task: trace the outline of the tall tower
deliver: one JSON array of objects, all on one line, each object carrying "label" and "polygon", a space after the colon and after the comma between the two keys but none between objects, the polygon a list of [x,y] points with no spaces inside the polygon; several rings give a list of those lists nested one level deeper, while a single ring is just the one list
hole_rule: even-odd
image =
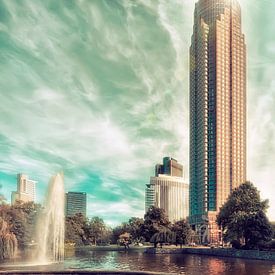
[{"label": "tall tower", "polygon": [[237,0],[199,0],[195,5],[193,34],[190,50],[190,222],[199,233],[202,242],[211,242],[219,239],[219,231],[216,225],[215,221],[219,208],[223,205],[231,191],[246,180],[246,50],[245,39],[241,29],[241,9]]}]

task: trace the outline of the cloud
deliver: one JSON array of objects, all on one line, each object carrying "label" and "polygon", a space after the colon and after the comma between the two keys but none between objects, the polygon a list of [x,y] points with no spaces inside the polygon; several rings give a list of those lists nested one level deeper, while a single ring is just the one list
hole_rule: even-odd
[{"label": "cloud", "polygon": [[[66,191],[87,191],[89,200],[88,215],[101,215],[110,223],[117,223],[131,216],[143,215],[144,207],[144,187],[153,173],[153,168],[165,155],[171,155],[183,163],[188,177],[189,142],[188,83],[188,54],[192,30],[194,1],[75,1],[25,1],[19,5],[15,2],[5,0],[0,3],[2,14],[0,20],[0,134],[0,179],[3,186],[2,190],[7,198],[15,187],[16,173],[25,172],[38,181],[38,197],[41,202],[49,178],[54,173],[64,170]],[[249,105],[248,118],[249,177],[258,185],[265,197],[271,192],[271,176],[274,169],[274,81],[272,82],[274,71],[272,29],[272,12],[274,3],[270,1],[253,3],[242,0],[244,29],[248,43],[249,84],[248,101]],[[266,32],[262,31],[261,25],[266,27]],[[255,41],[255,37],[262,38]],[[273,210],[275,204],[271,202]]]},{"label": "cloud", "polygon": [[275,124],[274,120],[275,114],[274,108],[275,94],[275,84],[273,79],[275,68],[275,59],[271,49],[274,44],[274,37],[270,35],[274,27],[274,19],[271,10],[275,8],[275,2],[269,1],[257,2],[245,1],[240,3],[243,4],[243,13],[244,31],[246,34],[248,58],[248,128],[248,178],[255,183],[260,190],[262,197],[270,200],[270,207],[268,212],[270,219],[275,220],[275,203],[274,199],[275,195],[274,168],[275,158]]}]

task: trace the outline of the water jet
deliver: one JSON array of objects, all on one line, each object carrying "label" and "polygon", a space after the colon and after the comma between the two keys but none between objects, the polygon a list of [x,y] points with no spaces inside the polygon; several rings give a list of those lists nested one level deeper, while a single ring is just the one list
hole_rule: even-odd
[{"label": "water jet", "polygon": [[64,260],[64,228],[65,224],[64,211],[64,202],[65,198],[64,185],[64,177],[62,173],[58,173],[50,179],[44,207],[39,216],[36,231],[37,248],[35,253],[36,257],[35,261],[39,261],[39,264],[43,264],[53,262],[60,262]]}]

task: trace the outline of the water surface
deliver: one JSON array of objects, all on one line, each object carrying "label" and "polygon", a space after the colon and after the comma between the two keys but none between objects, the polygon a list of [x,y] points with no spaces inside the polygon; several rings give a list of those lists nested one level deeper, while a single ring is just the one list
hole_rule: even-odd
[{"label": "water surface", "polygon": [[244,259],[227,258],[195,255],[179,254],[164,255],[160,254],[156,255],[148,254],[144,254],[143,251],[99,251],[84,250],[68,253],[63,264],[55,264],[40,266],[25,264],[19,260],[12,262],[7,262],[1,265],[0,266],[0,271],[7,270],[45,270],[49,271],[54,270],[66,270],[71,269],[82,270],[120,270],[151,271],[178,274],[189,274],[193,275],[205,274],[210,275],[221,274],[232,275],[236,274],[241,275],[243,274],[256,275],[275,274],[275,263],[273,262]]}]

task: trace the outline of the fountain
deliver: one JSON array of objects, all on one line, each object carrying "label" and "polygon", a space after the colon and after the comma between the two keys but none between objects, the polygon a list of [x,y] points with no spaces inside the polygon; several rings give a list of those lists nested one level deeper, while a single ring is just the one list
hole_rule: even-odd
[{"label": "fountain", "polygon": [[59,262],[63,261],[64,257],[64,201],[65,197],[64,188],[64,179],[63,174],[58,173],[57,175],[53,176],[50,180],[44,208],[38,220],[37,227],[36,237],[37,241],[37,249],[36,254],[39,256],[34,260],[39,262],[39,264],[45,264],[51,262]]}]

